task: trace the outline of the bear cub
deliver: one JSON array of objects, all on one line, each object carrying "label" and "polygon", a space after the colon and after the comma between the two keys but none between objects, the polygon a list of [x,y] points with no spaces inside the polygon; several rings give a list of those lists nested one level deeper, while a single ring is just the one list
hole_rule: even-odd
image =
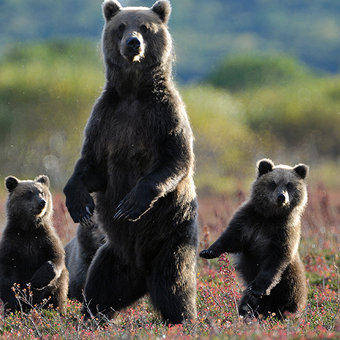
[{"label": "bear cub", "polygon": [[236,269],[243,279],[247,287],[239,304],[239,314],[243,317],[267,317],[272,312],[279,318],[283,317],[285,312],[293,313],[306,307],[307,291],[304,267],[300,258],[298,250],[300,240],[301,216],[307,202],[307,192],[305,180],[309,169],[306,165],[302,164],[291,167],[284,165],[275,166],[271,160],[263,159],[257,163],[258,174],[257,178],[253,184],[250,199],[242,205],[232,218],[227,228],[217,240],[206,250],[201,251],[200,256],[207,259],[214,258],[225,252],[236,253]]},{"label": "bear cub", "polygon": [[[36,304],[42,303],[43,299],[48,299],[48,304],[56,308],[63,309],[67,299],[68,281],[68,273],[64,263],[65,254],[62,244],[56,232],[52,226],[52,198],[49,189],[49,180],[47,176],[42,175],[33,180],[20,180],[12,176],[5,178],[5,185],[9,193],[7,204],[7,221],[0,244],[0,298],[5,306],[5,313],[11,311],[28,310]],[[25,289],[29,283],[33,294],[29,303],[19,302],[16,298],[12,288],[15,283],[20,285],[20,289]]]},{"label": "bear cub", "polygon": [[83,291],[88,270],[94,256],[98,248],[105,243],[105,236],[97,224],[91,219],[86,222],[83,222],[78,225],[76,236],[65,246],[66,262],[66,266],[69,272],[69,292],[68,294],[69,298],[81,301],[83,300]]}]

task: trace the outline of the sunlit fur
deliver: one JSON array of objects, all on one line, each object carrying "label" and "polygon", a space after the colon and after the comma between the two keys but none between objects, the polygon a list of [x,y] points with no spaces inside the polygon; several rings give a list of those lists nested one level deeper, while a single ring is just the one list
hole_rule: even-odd
[{"label": "sunlit fur", "polygon": [[[65,187],[66,203],[72,217],[76,222],[89,217],[86,208],[92,213],[94,204],[89,192],[95,192],[95,201],[99,224],[107,235],[107,241],[98,251],[90,267],[85,287],[85,293],[91,313],[103,312],[108,315],[125,307],[149,292],[153,304],[167,322],[176,323],[196,317],[196,292],[197,206],[193,175],[194,158],[193,151],[193,136],[184,106],[172,80],[171,69],[172,59],[172,42],[167,26],[170,9],[168,1],[158,1],[150,8],[122,7],[115,1],[104,1],[103,7],[105,22],[102,38],[102,47],[106,70],[106,85],[95,105],[86,127],[81,156],[77,163],[73,174]],[[137,59],[133,58],[133,50],[125,56],[127,37],[141,37],[140,42],[143,46]],[[88,309],[84,306],[84,312],[88,314]]]},{"label": "sunlit fur", "polygon": [[271,313],[275,313],[277,317],[283,317],[285,312],[295,312],[303,309],[306,304],[307,291],[304,267],[301,261],[298,251],[301,229],[301,215],[307,203],[307,192],[305,179],[308,172],[308,166],[301,164],[291,167],[284,165],[275,166],[271,160],[265,159],[258,162],[257,167],[257,178],[253,184],[250,199],[237,210],[223,234],[207,250],[203,250],[199,255],[205,258],[214,258],[225,252],[236,253],[236,268],[243,279],[247,287],[239,304],[239,314],[245,317],[249,316],[266,317]]}]

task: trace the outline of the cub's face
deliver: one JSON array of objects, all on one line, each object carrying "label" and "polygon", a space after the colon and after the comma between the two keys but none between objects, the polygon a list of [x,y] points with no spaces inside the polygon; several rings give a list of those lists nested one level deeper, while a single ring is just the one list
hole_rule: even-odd
[{"label": "cub's face", "polygon": [[258,176],[253,185],[252,198],[256,203],[255,204],[267,215],[273,215],[289,213],[293,209],[298,206],[302,208],[306,205],[307,200],[306,179],[308,172],[308,168],[305,164],[300,164],[293,167],[282,165],[275,166],[270,160],[265,159],[258,162],[257,168],[258,170]]},{"label": "cub's face", "polygon": [[171,9],[169,2],[164,0],[156,2],[151,8],[139,7],[129,7],[123,8],[116,0],[108,0],[103,3],[103,12],[106,23],[104,28],[102,42],[103,52],[106,60],[114,64],[123,65],[125,61],[132,64],[141,63],[156,64],[169,57],[171,52],[171,39],[167,28],[167,24]]},{"label": "cub's face", "polygon": [[37,177],[35,180],[20,180],[13,176],[10,176],[5,179],[5,185],[9,193],[7,204],[7,211],[9,216],[15,216],[29,220],[40,218],[51,215],[52,211],[52,201],[51,194],[49,190],[49,180],[47,176],[42,175]]}]

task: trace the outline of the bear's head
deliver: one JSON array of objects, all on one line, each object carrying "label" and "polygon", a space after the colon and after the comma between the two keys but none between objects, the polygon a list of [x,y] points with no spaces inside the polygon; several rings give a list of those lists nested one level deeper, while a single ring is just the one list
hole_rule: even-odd
[{"label": "bear's head", "polygon": [[292,167],[285,165],[279,165],[275,166],[273,162],[269,159],[262,159],[257,164],[257,178],[253,184],[251,196],[251,199],[257,209],[265,215],[284,215],[291,212],[293,209],[298,207],[302,211],[307,202],[307,193],[306,178],[308,174],[309,167],[304,164],[299,164]]},{"label": "bear's head", "polygon": [[102,47],[104,56],[107,63],[121,67],[140,64],[156,65],[167,61],[171,55],[171,38],[167,28],[167,24],[171,10],[170,3],[165,0],[158,0],[151,8],[141,7],[127,7],[123,8],[117,0],[106,0],[103,4],[103,13],[105,20],[105,24],[102,39]]},{"label": "bear's head", "polygon": [[19,220],[26,221],[30,221],[51,216],[52,212],[52,198],[49,189],[49,179],[46,175],[41,175],[32,180],[20,180],[13,176],[6,177],[5,181],[5,185],[9,193],[7,204],[7,212],[9,217],[14,217]]}]

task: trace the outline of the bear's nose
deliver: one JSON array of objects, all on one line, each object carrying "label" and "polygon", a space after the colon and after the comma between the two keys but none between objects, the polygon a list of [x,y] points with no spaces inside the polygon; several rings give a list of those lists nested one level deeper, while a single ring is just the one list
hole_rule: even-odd
[{"label": "bear's nose", "polygon": [[46,203],[46,201],[42,199],[39,203],[39,209],[41,209],[41,210],[45,207]]},{"label": "bear's nose", "polygon": [[286,199],[285,195],[283,194],[279,194],[277,198],[277,201],[278,205],[283,205],[285,203]]},{"label": "bear's nose", "polygon": [[139,39],[136,37],[131,37],[127,39],[126,43],[128,47],[129,48],[133,50],[138,50],[141,44],[140,43]]}]

